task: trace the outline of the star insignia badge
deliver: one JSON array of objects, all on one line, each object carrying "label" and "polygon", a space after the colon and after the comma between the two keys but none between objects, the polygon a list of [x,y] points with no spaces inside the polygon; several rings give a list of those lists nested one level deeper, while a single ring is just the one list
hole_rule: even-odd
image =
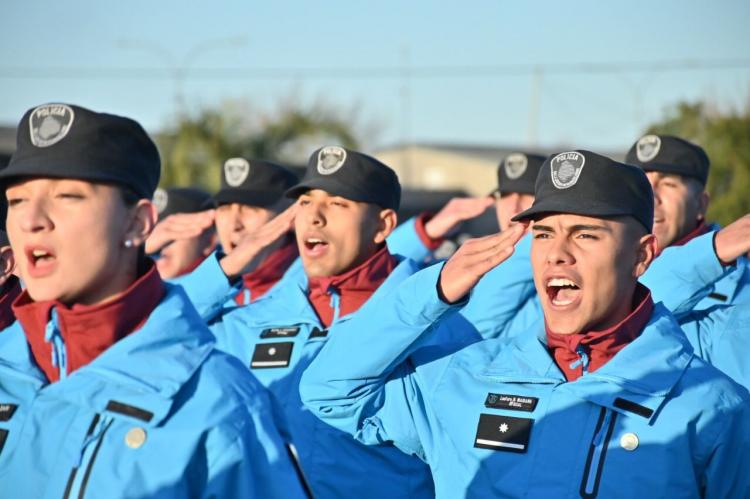
[{"label": "star insignia badge", "polygon": [[508,430],[508,426],[506,423],[502,423],[499,427],[500,432],[502,433],[506,433]]}]

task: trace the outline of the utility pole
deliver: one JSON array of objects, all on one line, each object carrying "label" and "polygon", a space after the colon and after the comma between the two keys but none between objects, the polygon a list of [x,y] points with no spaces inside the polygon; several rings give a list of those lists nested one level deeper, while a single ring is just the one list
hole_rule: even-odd
[{"label": "utility pole", "polygon": [[537,146],[538,128],[541,91],[541,87],[543,79],[543,66],[535,66],[532,72],[532,78],[530,92],[530,100],[528,118],[527,145],[530,150]]},{"label": "utility pole", "polygon": [[120,39],[117,43],[119,47],[139,50],[151,53],[163,61],[164,69],[168,71],[173,82],[173,94],[175,113],[179,116],[183,116],[186,112],[186,104],[184,94],[184,87],[190,68],[194,61],[204,54],[218,49],[243,46],[247,43],[247,39],[244,35],[234,36],[205,40],[193,45],[179,60],[174,53],[158,42],[140,39]]}]

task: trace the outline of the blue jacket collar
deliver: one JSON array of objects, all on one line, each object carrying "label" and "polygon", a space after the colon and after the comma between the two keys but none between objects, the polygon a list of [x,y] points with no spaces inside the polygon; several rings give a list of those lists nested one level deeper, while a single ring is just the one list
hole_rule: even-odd
[{"label": "blue jacket collar", "polygon": [[[141,329],[117,342],[89,364],[77,370],[66,379],[45,386],[47,380],[34,362],[23,332],[18,322],[0,334],[0,380],[14,380],[30,384],[35,391],[43,390],[48,394],[81,406],[87,406],[97,412],[104,412],[112,400],[150,412],[153,416],[146,424],[150,426],[158,424],[169,412],[175,396],[211,353],[215,341],[180,287],[167,284],[167,293]],[[15,392],[12,382],[0,381],[0,385],[11,393]]]},{"label": "blue jacket collar", "polygon": [[622,398],[645,407],[651,411],[650,419],[657,413],[658,409],[681,378],[694,356],[694,352],[686,337],[673,317],[661,304],[656,304],[650,320],[639,337],[617,353],[613,359],[596,371],[585,375],[573,382],[567,382],[548,352],[544,343],[544,329],[540,325],[519,335],[505,348],[501,349],[482,375],[508,382],[523,383],[552,383],[561,385],[558,389],[582,399],[620,412],[629,413],[620,408],[616,400]]},{"label": "blue jacket collar", "polygon": [[[235,313],[248,327],[257,328],[272,326],[304,324],[320,327],[320,322],[314,310],[307,297],[307,277],[287,282],[285,286],[275,288],[265,296],[248,306],[240,309]],[[396,288],[396,286],[419,269],[417,264],[411,260],[394,255],[399,260],[399,264],[370,298],[387,293]],[[348,320],[349,316],[344,316],[337,321],[340,323]]]}]

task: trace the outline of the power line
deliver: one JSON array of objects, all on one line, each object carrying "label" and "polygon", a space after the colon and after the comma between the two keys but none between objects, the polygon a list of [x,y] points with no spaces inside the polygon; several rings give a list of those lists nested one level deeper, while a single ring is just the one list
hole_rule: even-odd
[{"label": "power line", "polygon": [[[605,74],[627,72],[666,72],[750,69],[750,59],[710,60],[689,60],[615,62],[595,63],[590,62],[535,64],[412,66],[408,69],[410,78],[417,79],[493,77],[530,75],[540,70],[547,74]],[[401,79],[404,74],[404,66],[382,66],[378,67],[278,67],[252,68],[230,67],[206,67],[185,69],[184,78],[207,80],[247,79],[283,80],[296,79]],[[85,79],[92,80],[115,79],[161,80],[173,80],[175,67],[45,67],[17,67],[0,67],[0,78],[9,79]]]}]

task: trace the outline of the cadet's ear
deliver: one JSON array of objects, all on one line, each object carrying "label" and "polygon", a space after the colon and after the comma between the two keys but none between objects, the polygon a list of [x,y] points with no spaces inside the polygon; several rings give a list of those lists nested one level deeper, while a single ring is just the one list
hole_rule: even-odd
[{"label": "cadet's ear", "polygon": [[218,242],[218,236],[215,230],[211,227],[208,229],[204,230],[200,237],[201,239],[201,244],[202,248],[201,253],[203,256],[207,256],[215,249]]},{"label": "cadet's ear", "polygon": [[130,223],[125,233],[123,243],[135,248],[139,247],[145,243],[145,241],[155,227],[158,217],[157,209],[151,201],[146,199],[140,199],[135,206],[131,208],[131,214]]},{"label": "cadet's ear", "polygon": [[4,246],[0,248],[0,287],[4,285],[5,283],[11,276],[15,270],[15,260],[13,252],[10,246]]},{"label": "cadet's ear", "polygon": [[633,273],[636,278],[641,277],[646,271],[655,257],[657,249],[656,237],[652,234],[646,234],[639,239],[638,244],[638,251]]},{"label": "cadet's ear", "polygon": [[378,216],[378,229],[374,237],[374,242],[381,245],[397,226],[397,213],[392,209],[384,209],[379,211]]},{"label": "cadet's ear", "polygon": [[710,200],[710,196],[708,192],[704,190],[700,193],[698,198],[699,206],[699,212],[698,216],[700,221],[705,220],[706,215]]}]

